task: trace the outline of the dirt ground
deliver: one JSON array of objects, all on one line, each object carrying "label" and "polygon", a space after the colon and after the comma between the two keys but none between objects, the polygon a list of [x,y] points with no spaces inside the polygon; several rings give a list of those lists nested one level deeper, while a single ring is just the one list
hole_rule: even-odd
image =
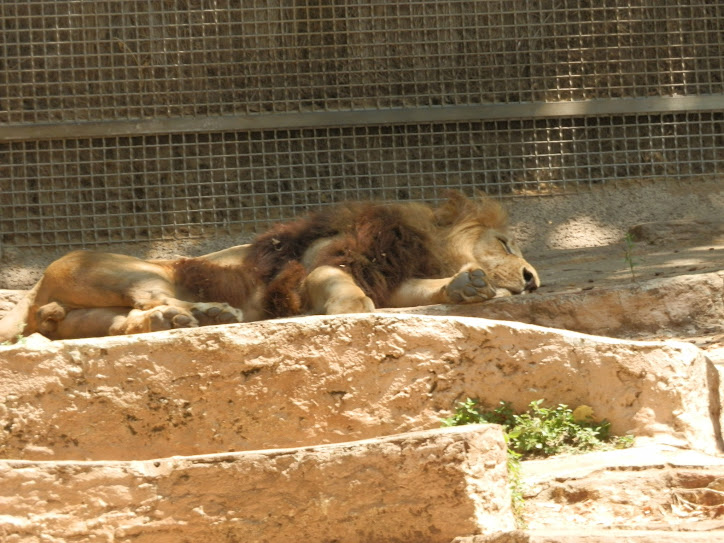
[{"label": "dirt ground", "polygon": [[[542,283],[539,293],[545,295],[600,289],[616,285],[636,285],[651,279],[706,273],[724,269],[724,179],[705,178],[686,181],[665,180],[622,183],[595,187],[571,194],[510,199],[505,202],[514,230],[527,257],[538,269]],[[5,246],[0,259],[0,316],[38,279],[47,265],[64,251],[24,251]],[[209,239],[183,240],[175,242],[101,248],[147,258],[162,258],[180,255],[196,256],[247,241],[228,234]],[[678,337],[694,343],[703,349],[724,352],[724,330],[705,331],[693,329],[687,337]],[[634,243],[628,247],[623,238],[630,232]]]},{"label": "dirt ground", "polygon": [[[637,181],[592,187],[576,193],[511,199],[505,201],[513,228],[527,258],[538,270],[542,283],[539,293],[546,294],[594,290],[618,284],[635,284],[656,278],[705,273],[724,269],[724,179],[703,178],[686,181],[669,180]],[[9,309],[25,289],[30,288],[39,278],[46,266],[66,251],[39,251],[23,250],[0,246],[0,316]],[[98,249],[129,254],[144,258],[166,258],[180,255],[197,256],[250,240],[226,234],[209,239],[194,239],[126,246],[116,245]],[[698,345],[720,344],[723,340],[714,336],[701,338]],[[627,247],[624,237],[631,232],[633,244]]]}]

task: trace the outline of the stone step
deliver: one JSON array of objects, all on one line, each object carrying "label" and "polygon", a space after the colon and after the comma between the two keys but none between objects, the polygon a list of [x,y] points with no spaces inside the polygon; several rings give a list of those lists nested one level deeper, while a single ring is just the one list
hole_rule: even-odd
[{"label": "stone step", "polygon": [[483,399],[489,408],[509,400],[516,411],[525,411],[531,401],[545,399],[548,404],[589,405],[597,417],[609,419],[614,435],[633,434],[642,440],[660,440],[707,451],[719,450],[719,376],[699,349],[686,343],[622,341],[515,323],[456,317],[374,314],[303,318],[86,340],[46,342],[0,347],[0,396],[6,398],[0,408],[0,457],[39,460],[140,460],[159,457],[300,446],[353,440],[437,427],[457,402],[469,397]]},{"label": "stone step", "polygon": [[[561,542],[589,541],[579,537],[600,534],[590,541],[611,541],[623,534],[631,541],[668,541],[670,537],[680,537],[685,541],[700,541],[701,533],[706,532],[707,541],[715,541],[712,537],[722,535],[716,530],[724,530],[724,458],[662,445],[651,445],[624,450],[609,451],[523,462],[521,470],[525,501],[525,518],[530,534],[552,534],[565,527],[571,530],[562,532]],[[649,539],[650,533],[661,534],[660,539]],[[550,541],[531,537],[530,541]]]},{"label": "stone step", "polygon": [[[431,430],[424,439],[395,436],[376,440],[380,436],[437,427],[458,401],[477,396],[491,406],[508,399],[518,411],[537,399],[574,406],[585,403],[611,422],[614,433],[634,433],[640,443],[669,444],[705,451],[720,450],[719,376],[697,347],[683,343],[622,341],[527,325],[461,317],[375,314],[298,319],[56,343],[30,338],[24,344],[0,347],[0,486],[0,529],[30,542],[41,532],[60,540],[178,542],[180,534],[192,541],[451,541],[455,536],[513,530],[502,437],[498,428]],[[531,526],[532,533],[573,524],[545,505],[553,502],[541,492],[541,511],[554,525]],[[496,433],[497,446],[481,445],[466,437],[480,431]],[[571,468],[585,463],[584,456],[559,460]],[[562,496],[571,503],[563,481]]]},{"label": "stone step", "polygon": [[348,443],[303,448],[118,462],[34,462],[18,460],[0,460],[0,530],[4,541],[125,541],[157,543],[240,541],[269,542],[332,541],[447,542],[460,533],[489,533],[514,529],[507,479],[507,455],[501,429],[495,425],[440,429]]},{"label": "stone step", "polygon": [[721,294],[724,288],[724,270],[715,272],[652,279],[635,283],[614,284],[591,290],[574,289],[568,292],[538,292],[528,295],[493,299],[483,304],[439,305],[399,309],[386,309],[382,311],[437,315],[456,315],[515,321],[612,337],[642,337],[666,334],[684,337],[724,332],[724,298]]}]

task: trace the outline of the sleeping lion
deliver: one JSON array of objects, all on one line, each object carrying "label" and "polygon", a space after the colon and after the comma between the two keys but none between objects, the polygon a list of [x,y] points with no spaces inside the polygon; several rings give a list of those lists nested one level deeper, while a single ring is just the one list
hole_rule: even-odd
[{"label": "sleeping lion", "polygon": [[124,255],[77,250],[53,262],[25,298],[0,322],[0,342],[15,339],[21,330],[24,335],[39,332],[52,340],[136,333],[309,314],[334,314],[372,311],[377,308],[480,302],[501,294],[517,294],[536,289],[540,284],[536,270],[523,257],[508,230],[506,213],[498,203],[484,196],[472,200],[453,192],[448,201],[436,208],[416,203],[343,203],[297,220],[278,224],[249,243],[200,257],[148,261]]}]

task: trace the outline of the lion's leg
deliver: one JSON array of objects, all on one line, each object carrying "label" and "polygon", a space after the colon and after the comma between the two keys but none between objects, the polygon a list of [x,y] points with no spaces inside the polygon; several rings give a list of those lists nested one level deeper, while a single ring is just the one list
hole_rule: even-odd
[{"label": "lion's leg", "polygon": [[127,309],[123,319],[116,319],[108,331],[108,335],[118,335],[142,333],[210,325],[235,323],[243,321],[243,312],[224,303],[192,303],[189,312],[174,305],[166,306],[157,306],[148,310],[133,309],[129,313]]},{"label": "lion's leg", "polygon": [[67,309],[55,302],[40,307],[36,313],[37,323],[37,331],[49,338],[56,340],[106,336],[111,334],[110,330],[120,322],[124,321],[130,310],[126,307],[115,307],[76,309]]},{"label": "lion's leg", "polygon": [[176,286],[169,280],[163,277],[152,277],[134,284],[129,285],[126,295],[130,301],[132,308],[142,310],[149,310],[158,306],[175,306],[187,311],[191,310],[192,302],[188,302],[177,298]]},{"label": "lion's leg", "polygon": [[[170,319],[172,326],[164,329],[183,327],[203,326],[239,322],[243,322],[244,318],[242,311],[226,303],[220,302],[192,302],[176,298],[175,288],[171,283],[164,280],[146,281],[134,286],[130,293],[133,303],[133,308],[142,312],[151,311],[161,307],[165,320],[170,320],[165,316],[170,315],[168,308],[173,308],[173,314]],[[180,326],[176,324],[180,319],[184,321]]]},{"label": "lion's leg", "polygon": [[53,340],[133,334],[227,323],[240,322],[244,319],[242,312],[225,304],[215,303],[191,303],[190,311],[174,306],[157,306],[147,310],[131,309],[127,307],[118,307],[67,309],[54,302],[41,307],[37,313],[38,331]]},{"label": "lion's leg", "polygon": [[37,309],[35,316],[36,327],[38,332],[52,339],[57,339],[54,337],[59,323],[66,318],[67,313],[65,308],[56,302],[52,302],[44,305]]},{"label": "lion's leg", "polygon": [[160,305],[147,310],[134,309],[126,312],[123,318],[115,319],[112,325],[108,330],[107,335],[122,335],[143,333],[168,330],[173,329],[194,327],[198,326],[198,321],[189,314],[174,306],[164,306]]},{"label": "lion's leg", "polygon": [[173,307],[161,306],[148,311],[132,310],[127,307],[111,307],[97,308],[67,309],[57,303],[53,302],[40,307],[37,313],[38,331],[47,337],[54,340],[73,339],[148,332],[181,327],[196,326],[196,322]]},{"label": "lion's leg", "polygon": [[38,332],[51,339],[72,339],[138,333],[198,326],[198,322],[190,313],[173,306],[158,306],[148,310],[134,310],[130,308],[117,306],[97,308],[68,309],[54,301],[39,308],[36,314]]},{"label": "lion's leg", "polygon": [[373,302],[355,282],[351,276],[340,268],[329,266],[320,266],[308,274],[303,284],[309,311],[316,314],[332,314],[369,312],[375,309]]},{"label": "lion's leg", "polygon": [[411,279],[404,282],[392,295],[389,302],[390,307],[408,307],[438,304],[454,304],[480,302],[495,297],[496,290],[490,279],[482,269],[473,265],[467,265],[453,277],[437,279]]}]

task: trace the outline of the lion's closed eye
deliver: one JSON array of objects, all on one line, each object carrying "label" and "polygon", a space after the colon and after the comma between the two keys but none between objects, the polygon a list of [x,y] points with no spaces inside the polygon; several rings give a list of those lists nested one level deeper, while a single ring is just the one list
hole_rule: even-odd
[{"label": "lion's closed eye", "polygon": [[507,240],[503,238],[498,238],[499,243],[500,242],[507,254],[514,254]]}]

